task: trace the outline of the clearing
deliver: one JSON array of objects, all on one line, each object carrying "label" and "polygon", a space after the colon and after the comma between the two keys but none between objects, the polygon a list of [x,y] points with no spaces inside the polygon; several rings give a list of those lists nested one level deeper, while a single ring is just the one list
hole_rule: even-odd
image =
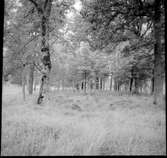
[{"label": "clearing", "polygon": [[24,155],[28,156],[35,155],[166,155],[166,121],[165,110],[152,104],[152,98],[149,96],[122,96],[110,94],[106,92],[98,92],[98,94],[86,95],[70,90],[62,91],[52,91],[50,95],[51,100],[40,106],[36,104],[37,92],[32,96],[27,96],[26,102],[23,102],[20,87],[13,85],[3,86],[2,107],[2,130],[1,151],[1,155],[5,156],[14,155]]}]

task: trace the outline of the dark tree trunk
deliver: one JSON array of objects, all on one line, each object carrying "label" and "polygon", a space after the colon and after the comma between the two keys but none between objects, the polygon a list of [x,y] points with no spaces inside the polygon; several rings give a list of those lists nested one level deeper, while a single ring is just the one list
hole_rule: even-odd
[{"label": "dark tree trunk", "polygon": [[29,94],[32,94],[33,93],[33,89],[34,75],[34,66],[35,65],[31,64],[29,66],[29,73],[28,84],[28,88]]},{"label": "dark tree trunk", "polygon": [[134,77],[133,71],[134,73],[133,67],[131,70],[131,75],[129,87],[130,94],[132,91],[132,89]]},{"label": "dark tree trunk", "polygon": [[39,96],[37,102],[39,104],[43,101],[44,95],[45,97],[49,90],[49,78],[51,67],[50,53],[49,48],[49,18],[51,10],[52,0],[46,0],[45,3],[46,5],[43,12],[41,16],[41,30],[42,36],[41,47],[41,51],[43,55],[42,61],[43,65],[44,68],[42,77],[41,82]]},{"label": "dark tree trunk", "polygon": [[153,96],[154,92],[154,75],[151,80],[151,93]]},{"label": "dark tree trunk", "polygon": [[120,84],[118,80],[117,85],[117,91],[120,91]]},{"label": "dark tree trunk", "polygon": [[130,79],[129,91],[132,92],[133,80],[132,76]]},{"label": "dark tree trunk", "polygon": [[110,77],[110,92],[112,89],[112,77]]},{"label": "dark tree trunk", "polygon": [[100,78],[100,90],[102,90],[102,85],[103,83],[102,78]]},{"label": "dark tree trunk", "polygon": [[82,91],[84,88],[84,83],[82,81],[81,86]]},{"label": "dark tree trunk", "polygon": [[86,70],[84,73],[84,93],[86,93]]},{"label": "dark tree trunk", "polygon": [[139,83],[138,78],[135,77],[134,80],[134,86],[135,88],[133,93],[136,94],[140,93],[139,92],[138,89],[139,91],[138,81]]},{"label": "dark tree trunk", "polygon": [[117,81],[115,77],[114,82],[114,91],[117,91]]},{"label": "dark tree trunk", "polygon": [[161,7],[161,1],[159,0],[155,0],[154,7],[155,5],[154,12],[154,36],[155,40],[154,51],[154,83],[154,104],[162,104],[163,102],[163,70],[164,68],[162,62],[163,60],[161,50],[161,10],[160,5]]},{"label": "dark tree trunk", "polygon": [[96,86],[96,89],[99,89],[99,79],[100,78],[96,77],[96,84],[95,82]]}]

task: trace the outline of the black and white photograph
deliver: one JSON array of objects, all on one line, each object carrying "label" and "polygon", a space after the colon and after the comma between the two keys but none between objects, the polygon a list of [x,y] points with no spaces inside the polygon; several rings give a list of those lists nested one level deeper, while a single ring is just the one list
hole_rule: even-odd
[{"label": "black and white photograph", "polygon": [[165,44],[165,0],[4,0],[3,11],[3,22],[2,69],[1,138],[1,156],[117,156],[126,155],[130,156],[137,155],[166,155],[166,99]]}]

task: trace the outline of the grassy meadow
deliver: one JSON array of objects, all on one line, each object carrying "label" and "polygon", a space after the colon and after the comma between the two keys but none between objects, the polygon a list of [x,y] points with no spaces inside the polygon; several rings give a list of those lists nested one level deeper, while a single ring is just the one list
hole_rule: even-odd
[{"label": "grassy meadow", "polygon": [[3,85],[2,104],[1,153],[2,156],[9,156],[20,155],[18,156],[53,155],[166,155],[166,121],[165,110],[162,108],[152,104],[152,97],[148,96],[141,96],[115,95],[103,92],[94,93],[87,95],[69,90],[63,91],[52,91],[49,95],[49,99],[41,105],[36,105],[37,92],[32,96],[27,96],[26,101],[23,101],[20,87],[13,85]]}]

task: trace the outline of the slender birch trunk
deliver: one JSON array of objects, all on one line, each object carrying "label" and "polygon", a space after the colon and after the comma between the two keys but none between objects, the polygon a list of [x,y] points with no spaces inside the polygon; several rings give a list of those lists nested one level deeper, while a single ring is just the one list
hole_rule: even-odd
[{"label": "slender birch trunk", "polygon": [[41,17],[41,32],[42,36],[41,45],[41,51],[43,55],[42,61],[44,69],[44,72],[41,79],[41,83],[40,87],[39,96],[37,102],[39,104],[43,101],[44,97],[49,91],[49,79],[51,68],[50,52],[49,47],[49,20],[51,9],[52,4],[52,0],[46,0],[46,5],[44,9],[43,13]]}]

